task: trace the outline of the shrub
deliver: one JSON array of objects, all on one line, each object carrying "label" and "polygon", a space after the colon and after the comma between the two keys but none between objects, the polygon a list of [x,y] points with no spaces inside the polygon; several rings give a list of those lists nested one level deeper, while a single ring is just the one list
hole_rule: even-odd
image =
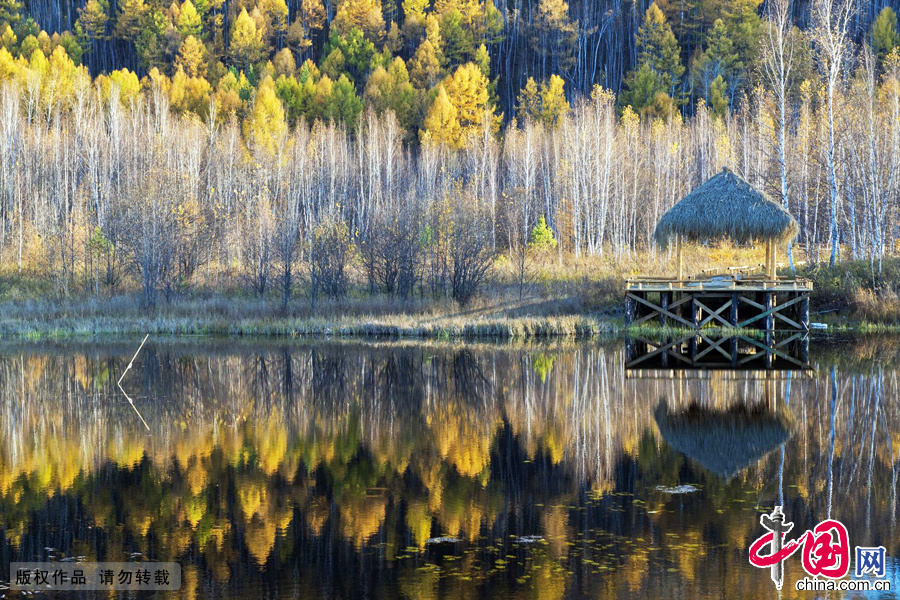
[{"label": "shrub", "polygon": [[486,278],[494,257],[491,241],[489,221],[475,203],[462,201],[456,209],[449,252],[451,296],[463,308],[469,303]]},{"label": "shrub", "polygon": [[313,307],[320,293],[332,298],[339,298],[346,295],[347,287],[346,267],[351,248],[349,229],[346,224],[340,218],[333,218],[322,222],[314,228],[310,242],[307,256],[310,272],[310,302]]}]

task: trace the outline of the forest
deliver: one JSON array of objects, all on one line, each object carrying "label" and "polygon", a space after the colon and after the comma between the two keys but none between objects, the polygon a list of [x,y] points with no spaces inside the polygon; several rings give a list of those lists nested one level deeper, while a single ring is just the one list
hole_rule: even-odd
[{"label": "forest", "polygon": [[[897,253],[900,150],[900,36],[892,3],[845,0],[731,0],[585,1],[403,0],[196,0],[87,0],[0,0],[0,270],[5,280],[28,278],[33,288],[5,285],[4,298],[98,296],[137,292],[141,305],[152,306],[198,290],[232,290],[289,304],[301,294],[309,303],[356,294],[449,298],[466,306],[498,269],[523,285],[536,264],[594,260],[613,266],[639,256],[659,266],[651,236],[657,220],[676,200],[726,166],[787,207],[802,226],[790,263],[837,265],[843,261],[865,261],[876,284],[886,260]],[[897,293],[878,283],[878,293]]]}]

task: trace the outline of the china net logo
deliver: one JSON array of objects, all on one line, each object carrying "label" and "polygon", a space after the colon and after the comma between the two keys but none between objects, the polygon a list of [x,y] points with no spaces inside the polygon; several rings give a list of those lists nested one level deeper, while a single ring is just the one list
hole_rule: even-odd
[{"label": "china net logo", "polygon": [[808,576],[798,580],[796,584],[796,590],[887,591],[891,589],[889,580],[884,579],[886,570],[886,551],[884,547],[870,547],[856,546],[854,556],[854,579],[846,579],[851,567],[851,549],[847,529],[840,521],[831,519],[825,520],[791,540],[787,540],[787,534],[791,532],[794,524],[786,521],[781,506],[775,506],[772,513],[760,515],[760,523],[767,532],[752,542],[749,551],[749,560],[752,565],[759,568],[769,568],[771,577],[777,590],[782,590],[784,578],[784,562],[796,552],[801,551],[801,564]]}]

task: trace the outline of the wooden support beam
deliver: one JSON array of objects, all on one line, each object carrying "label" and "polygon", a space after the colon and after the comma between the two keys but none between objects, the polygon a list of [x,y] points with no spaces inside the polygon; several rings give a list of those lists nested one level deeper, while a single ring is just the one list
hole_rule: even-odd
[{"label": "wooden support beam", "polygon": [[706,310],[709,316],[700,322],[699,327],[702,327],[713,320],[717,320],[726,326],[730,326],[730,324],[725,318],[720,315],[731,306],[731,300],[729,300],[722,306],[718,309],[714,311],[706,305],[695,299],[695,303],[702,309]]},{"label": "wooden support beam", "polygon": [[774,315],[775,309],[775,294],[771,292],[765,292],[765,307],[766,311],[765,326],[766,331],[770,331],[774,330],[775,319]]},{"label": "wooden support beam", "polygon": [[[802,301],[804,297],[808,297],[805,293],[804,295],[796,297],[781,305],[770,309],[763,312],[743,321],[738,324],[738,327],[744,327],[759,320],[766,318],[773,312],[776,310],[782,310],[797,303]],[[748,303],[758,307],[762,307],[758,303],[752,302],[748,302]],[[746,298],[741,298],[742,301],[746,301]]]},{"label": "wooden support beam", "polygon": [[[645,306],[651,309],[650,314],[642,317],[634,322],[634,324],[638,324],[658,314],[662,309],[648,300],[639,297],[629,292],[625,297],[630,297],[638,303],[637,306]],[[694,326],[690,322],[676,315],[669,310],[666,310],[666,316],[689,327]]]},{"label": "wooden support beam", "polygon": [[676,243],[677,277],[677,281],[680,282],[683,280],[683,265],[682,246],[681,235],[676,233]]}]

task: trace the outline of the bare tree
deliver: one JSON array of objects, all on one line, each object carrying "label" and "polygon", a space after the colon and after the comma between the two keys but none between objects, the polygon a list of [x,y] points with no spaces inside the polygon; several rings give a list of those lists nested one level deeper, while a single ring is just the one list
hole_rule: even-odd
[{"label": "bare tree", "polygon": [[313,231],[305,257],[308,263],[310,272],[309,293],[310,304],[313,310],[321,293],[330,298],[341,298],[347,293],[347,283],[346,268],[351,248],[349,230],[346,224],[338,218],[332,217],[320,223]]},{"label": "bare tree", "polygon": [[449,252],[451,297],[462,306],[467,306],[484,281],[491,266],[494,258],[490,228],[484,210],[480,208],[474,199],[464,197],[456,200]]},{"label": "bare tree", "polygon": [[829,263],[833,266],[837,260],[839,245],[838,211],[840,200],[837,177],[834,109],[835,97],[843,72],[845,62],[850,52],[851,41],[848,34],[850,25],[855,13],[855,0],[815,0],[812,7],[815,26],[813,36],[817,50],[816,55],[824,81],[827,105],[827,128],[828,132],[827,159],[828,180],[830,189],[830,234],[831,250]]},{"label": "bare tree", "polygon": [[[763,77],[775,99],[776,114],[774,116],[777,146],[777,156],[780,179],[780,193],[783,206],[789,210],[787,165],[786,160],[786,134],[788,114],[787,105],[792,75],[795,65],[795,53],[798,41],[799,33],[793,29],[791,17],[791,0],[771,0],[767,3],[766,18],[767,23],[762,45],[762,71]],[[788,255],[791,272],[795,271],[792,245],[788,244]]]}]

